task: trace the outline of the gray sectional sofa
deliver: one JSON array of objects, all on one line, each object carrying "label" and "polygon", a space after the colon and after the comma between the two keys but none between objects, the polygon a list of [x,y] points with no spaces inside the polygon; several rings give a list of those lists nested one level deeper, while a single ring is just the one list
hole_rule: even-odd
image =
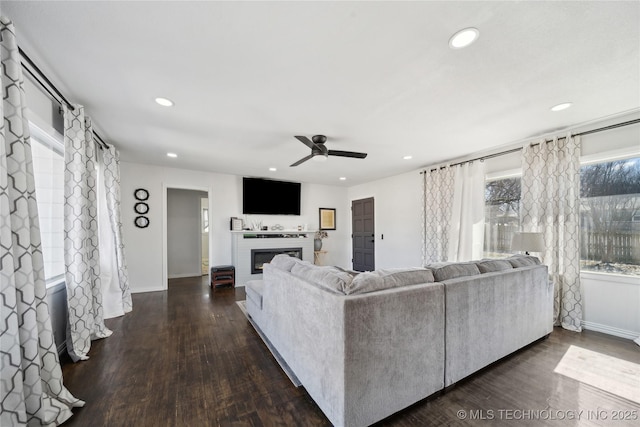
[{"label": "gray sectional sofa", "polygon": [[357,274],[334,267],[319,267],[282,254],[264,266],[263,280],[246,283],[247,311],[254,326],[296,385],[302,385],[335,426],[364,426],[372,424],[459,381],[482,368],[547,335],[552,331],[553,293],[546,267],[533,257],[517,256],[503,260],[484,260],[475,262],[434,264],[423,268],[382,270]]}]

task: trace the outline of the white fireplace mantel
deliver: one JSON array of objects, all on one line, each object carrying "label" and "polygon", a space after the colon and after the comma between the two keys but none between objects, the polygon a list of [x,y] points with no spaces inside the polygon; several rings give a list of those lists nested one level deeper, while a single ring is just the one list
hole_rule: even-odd
[{"label": "white fireplace mantel", "polygon": [[251,269],[251,249],[283,249],[297,247],[302,248],[302,259],[306,261],[313,262],[314,258],[313,239],[314,235],[312,231],[282,230],[274,231],[270,230],[260,231],[244,231],[231,231],[232,245],[232,262],[235,267],[236,281],[236,286],[244,286],[247,281],[251,280],[262,279],[262,274],[252,274]]}]

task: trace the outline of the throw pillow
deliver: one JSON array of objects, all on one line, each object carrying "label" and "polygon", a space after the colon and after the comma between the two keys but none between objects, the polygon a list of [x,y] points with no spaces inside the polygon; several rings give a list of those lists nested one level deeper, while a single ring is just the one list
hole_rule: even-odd
[{"label": "throw pillow", "polygon": [[441,282],[445,280],[455,279],[455,278],[468,276],[479,275],[480,271],[474,262],[467,262],[463,263],[455,263],[439,266],[432,265],[428,266],[433,272],[434,277],[436,281]]},{"label": "throw pillow", "polygon": [[334,293],[345,294],[344,290],[350,285],[353,278],[350,274],[341,271],[333,267],[327,266],[316,266],[312,264],[304,262],[300,262],[295,264],[291,270],[291,273],[306,280],[316,286]]},{"label": "throw pillow", "polygon": [[274,266],[282,270],[287,271],[291,271],[293,266],[298,263],[302,261],[297,258],[293,257],[286,254],[279,254],[274,256],[270,263]]},{"label": "throw pillow", "polygon": [[528,255],[514,255],[506,259],[512,264],[513,268],[517,268],[526,266],[537,265],[541,264],[540,260],[536,257]]},{"label": "throw pillow", "polygon": [[512,264],[506,260],[484,260],[476,262],[476,265],[481,273],[495,272],[498,271],[508,270],[513,268]]},{"label": "throw pillow", "polygon": [[433,275],[430,270],[422,268],[397,268],[395,269],[385,269],[362,273],[358,274],[351,283],[345,290],[346,295],[367,293],[380,290],[412,285],[435,282]]}]

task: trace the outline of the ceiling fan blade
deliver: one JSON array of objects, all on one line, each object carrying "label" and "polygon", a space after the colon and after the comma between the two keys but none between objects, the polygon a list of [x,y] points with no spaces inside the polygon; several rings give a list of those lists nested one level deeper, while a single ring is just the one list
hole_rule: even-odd
[{"label": "ceiling fan blade", "polygon": [[367,153],[352,152],[348,151],[332,150],[328,150],[328,155],[355,158],[363,159],[367,157]]},{"label": "ceiling fan blade", "polygon": [[302,163],[310,159],[315,155],[311,154],[307,156],[294,163],[290,165],[290,167],[294,167],[297,166]]},{"label": "ceiling fan blade", "polygon": [[308,138],[304,136],[295,136],[295,138],[312,149],[321,149],[317,145]]}]

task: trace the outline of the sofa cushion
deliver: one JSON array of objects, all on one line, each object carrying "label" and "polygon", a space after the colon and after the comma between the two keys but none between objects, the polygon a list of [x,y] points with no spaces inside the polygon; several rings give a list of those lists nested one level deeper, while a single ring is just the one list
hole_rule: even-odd
[{"label": "sofa cushion", "polygon": [[353,276],[334,267],[326,266],[318,266],[305,262],[298,262],[292,267],[291,272],[294,275],[305,279],[316,286],[334,293],[344,294],[344,290],[350,285],[353,279]]},{"label": "sofa cushion", "polygon": [[362,272],[346,269],[339,266],[335,266],[333,267],[343,272],[345,272],[349,274],[353,277],[354,277],[361,273]]},{"label": "sofa cushion", "polygon": [[433,272],[434,277],[436,281],[440,282],[460,277],[479,275],[480,271],[474,262],[460,262],[458,263],[448,263],[443,265],[433,264],[428,266]]},{"label": "sofa cushion", "polygon": [[513,268],[517,268],[526,266],[537,265],[541,264],[540,260],[536,257],[527,255],[514,255],[506,259],[506,260],[510,262]]},{"label": "sofa cushion", "polygon": [[500,260],[484,260],[476,262],[476,265],[481,273],[495,272],[498,271],[509,270],[513,268],[512,264],[506,260],[498,259]]},{"label": "sofa cushion", "polygon": [[286,254],[279,254],[274,256],[270,263],[274,266],[282,270],[287,271],[291,271],[293,266],[298,263],[302,261],[297,258],[293,257]]},{"label": "sofa cushion", "polygon": [[366,272],[358,274],[344,291],[344,293],[349,295],[366,293],[386,289],[417,284],[434,282],[433,274],[430,270],[423,268],[396,268],[394,269],[383,269],[370,272]]}]

